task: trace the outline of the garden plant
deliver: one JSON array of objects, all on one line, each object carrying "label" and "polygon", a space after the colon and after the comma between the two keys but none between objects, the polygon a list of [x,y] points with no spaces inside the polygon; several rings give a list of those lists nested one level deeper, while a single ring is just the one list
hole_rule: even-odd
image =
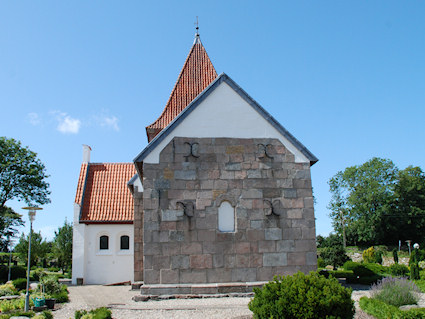
[{"label": "garden plant", "polygon": [[298,272],[292,276],[280,277],[275,277],[274,280],[268,283],[261,288],[254,288],[255,295],[249,304],[249,308],[253,313],[255,318],[303,318],[307,319],[324,318],[353,318],[354,312],[354,303],[351,298],[352,289],[342,287],[336,278],[331,277],[327,279],[316,272],[312,272],[308,275]]}]

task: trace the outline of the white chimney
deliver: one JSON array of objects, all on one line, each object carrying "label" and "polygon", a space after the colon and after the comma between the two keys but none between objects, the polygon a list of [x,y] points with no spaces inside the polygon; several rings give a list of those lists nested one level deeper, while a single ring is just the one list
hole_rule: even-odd
[{"label": "white chimney", "polygon": [[91,147],[87,145],[83,144],[83,163],[89,163],[90,161],[90,157]]}]

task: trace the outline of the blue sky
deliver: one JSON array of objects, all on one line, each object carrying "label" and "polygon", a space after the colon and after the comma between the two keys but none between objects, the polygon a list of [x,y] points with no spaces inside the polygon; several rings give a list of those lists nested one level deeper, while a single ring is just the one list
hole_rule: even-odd
[{"label": "blue sky", "polygon": [[[0,135],[17,139],[37,153],[46,166],[52,191],[51,201],[37,216],[34,227],[50,240],[66,218],[72,220],[73,204],[82,155],[82,143],[92,146],[92,162],[130,162],[147,145],[145,127],[160,115],[194,39],[194,20],[199,16],[200,36],[218,73],[225,72],[320,159],[311,169],[316,202],[316,226],[318,234],[328,234],[332,229],[327,208],[330,198],[327,182],[336,172],[348,166],[360,164],[375,156],[392,159],[400,169],[411,165],[425,167],[424,129],[425,103],[425,1],[156,1],[77,1],[0,1],[0,104],[1,116]],[[24,203],[8,202],[16,211],[22,213]]]}]

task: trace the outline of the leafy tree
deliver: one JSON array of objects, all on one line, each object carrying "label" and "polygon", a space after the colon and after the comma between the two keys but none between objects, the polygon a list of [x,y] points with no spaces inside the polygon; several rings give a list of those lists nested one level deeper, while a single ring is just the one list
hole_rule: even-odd
[{"label": "leafy tree", "polygon": [[50,194],[49,185],[45,180],[48,176],[45,172],[45,165],[37,158],[37,154],[27,148],[29,147],[22,147],[20,142],[12,138],[0,137],[0,207],[4,207],[6,202],[13,199],[24,200],[28,205],[41,204],[45,204],[50,202],[48,195]]},{"label": "leafy tree", "polygon": [[2,206],[4,207],[0,207],[0,251],[8,251],[10,244],[11,240],[17,232],[16,227],[24,225],[20,215],[13,211],[13,209],[6,206]]},{"label": "leafy tree", "polygon": [[62,269],[64,273],[72,263],[72,251],[73,229],[72,224],[65,220],[64,225],[59,228],[57,232],[55,230],[55,236],[53,242],[53,252],[57,259],[58,259],[59,265]]},{"label": "leafy tree", "polygon": [[343,265],[350,258],[346,255],[346,251],[343,246],[343,241],[341,237],[337,234],[331,234],[327,237],[317,236],[316,240],[319,251],[320,259],[321,257],[326,265],[332,265],[335,269],[339,266]]},{"label": "leafy tree", "polygon": [[12,234],[16,233],[15,227],[23,224],[20,215],[15,212],[9,207],[6,206],[7,201],[15,199],[22,200],[28,205],[45,204],[50,202],[48,196],[50,193],[49,189],[49,184],[45,181],[48,176],[45,171],[45,167],[37,157],[36,153],[28,149],[28,147],[22,147],[20,142],[12,138],[0,137],[0,234],[1,238],[0,243],[0,247],[4,249],[7,244],[5,237]]},{"label": "leafy tree", "polygon": [[[30,265],[36,265],[41,263],[45,263],[48,252],[51,250],[51,244],[44,240],[43,240],[42,236],[40,232],[39,233],[33,232],[31,237],[31,260]],[[14,251],[18,256],[21,261],[26,262],[28,257],[28,245],[29,241],[27,236],[23,233],[20,238],[19,243],[15,247]]]},{"label": "leafy tree", "polygon": [[342,246],[342,239],[340,235],[332,233],[331,233],[326,237],[327,236],[324,237],[320,235],[319,234],[316,238],[317,247],[320,248],[331,247]]},{"label": "leafy tree", "polygon": [[382,224],[382,217],[387,211],[391,203],[398,170],[392,161],[387,159],[373,158],[362,165],[348,167],[344,171],[340,171],[329,180],[330,191],[332,195],[330,204],[327,206],[331,210],[330,217],[332,218],[334,229],[340,234],[342,234],[342,226],[344,225],[347,235],[348,242],[355,243],[371,244],[381,242],[385,235],[385,229]]},{"label": "leafy tree", "polygon": [[384,224],[386,227],[387,241],[401,240],[404,241],[408,239],[421,242],[425,236],[425,173],[418,167],[409,166],[405,169],[398,172],[397,181],[394,187],[393,199],[389,209],[388,214],[384,216]]}]

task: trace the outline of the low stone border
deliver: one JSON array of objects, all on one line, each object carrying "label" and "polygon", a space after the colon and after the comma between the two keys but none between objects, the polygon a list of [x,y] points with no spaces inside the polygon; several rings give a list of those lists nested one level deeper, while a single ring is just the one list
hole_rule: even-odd
[{"label": "low stone border", "polygon": [[222,283],[200,284],[164,284],[142,285],[140,289],[142,295],[213,295],[221,294],[242,293],[251,293],[254,287],[261,287],[268,282],[238,282]]},{"label": "low stone border", "polygon": [[138,295],[133,297],[132,300],[137,301],[135,302],[154,300],[154,301],[174,299],[193,299],[210,298],[214,298],[237,297],[252,297],[255,295],[252,291],[247,293],[239,293],[217,294],[184,294],[162,295]]}]

